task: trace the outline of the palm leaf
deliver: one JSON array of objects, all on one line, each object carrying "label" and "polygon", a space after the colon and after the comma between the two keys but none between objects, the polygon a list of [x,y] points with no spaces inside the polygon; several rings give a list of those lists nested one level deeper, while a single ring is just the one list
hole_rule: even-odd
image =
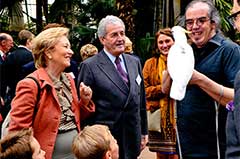
[{"label": "palm leaf", "polygon": [[231,2],[228,0],[214,0],[215,5],[219,12],[221,19],[221,25],[223,32],[227,32],[230,31],[231,27],[229,23],[228,22],[227,18],[230,14],[230,11],[232,7]]}]

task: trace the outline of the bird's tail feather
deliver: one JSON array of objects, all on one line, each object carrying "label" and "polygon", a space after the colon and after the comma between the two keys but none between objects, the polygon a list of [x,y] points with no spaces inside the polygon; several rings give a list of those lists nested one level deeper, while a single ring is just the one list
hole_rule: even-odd
[{"label": "bird's tail feather", "polygon": [[171,87],[170,93],[170,97],[176,100],[182,100],[184,98],[186,91],[186,86],[184,86],[173,81]]}]

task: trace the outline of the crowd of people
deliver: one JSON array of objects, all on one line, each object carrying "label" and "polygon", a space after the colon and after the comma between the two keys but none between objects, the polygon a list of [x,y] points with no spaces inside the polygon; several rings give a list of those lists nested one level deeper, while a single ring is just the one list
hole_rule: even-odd
[{"label": "crowd of people", "polygon": [[[143,149],[148,145],[150,150],[156,153],[156,159],[231,159],[240,158],[240,113],[239,99],[240,77],[240,49],[239,45],[225,37],[220,30],[220,16],[212,1],[204,0],[193,0],[187,5],[183,19],[189,42],[193,50],[195,61],[195,67],[191,78],[187,86],[185,95],[182,100],[173,100],[169,94],[172,82],[167,66],[168,51],[175,42],[170,28],[161,28],[155,34],[155,39],[152,52],[152,58],[148,59],[143,66],[141,60],[133,50],[132,42],[125,34],[125,24],[118,16],[108,15],[99,22],[97,32],[99,40],[103,47],[100,51],[93,44],[85,44],[79,51],[82,61],[78,64],[72,58],[73,53],[69,39],[69,29],[63,25],[57,24],[50,24],[36,36],[28,30],[21,30],[18,35],[19,45],[14,51],[10,51],[14,44],[12,36],[6,33],[0,33],[0,69],[1,73],[0,90],[0,125],[7,117],[9,123],[3,128],[7,130],[0,141],[0,158],[7,159],[17,158],[46,159],[138,159]],[[240,30],[240,4],[238,0],[234,0],[229,20],[236,29]],[[148,126],[148,115],[158,111],[159,121],[155,121],[161,126],[158,131],[150,130]]]}]

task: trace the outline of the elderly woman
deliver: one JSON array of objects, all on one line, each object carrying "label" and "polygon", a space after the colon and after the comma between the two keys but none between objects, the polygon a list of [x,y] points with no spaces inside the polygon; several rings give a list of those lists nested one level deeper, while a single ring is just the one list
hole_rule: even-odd
[{"label": "elderly woman", "polygon": [[85,118],[95,110],[95,106],[91,100],[92,92],[90,88],[81,83],[80,86],[79,91],[81,95],[79,100],[73,78],[70,74],[63,72],[66,67],[70,66],[70,60],[73,54],[68,37],[69,29],[61,27],[46,29],[38,35],[33,41],[33,52],[35,64],[37,70],[28,76],[34,77],[40,85],[40,101],[37,100],[38,88],[36,82],[30,78],[26,78],[19,82],[16,89],[16,95],[12,102],[12,109],[10,115],[11,119],[9,127],[9,131],[17,130],[28,127],[32,127],[34,132],[34,136],[38,141],[43,149],[46,153],[46,159],[72,159],[75,157],[71,152],[71,146],[73,139],[80,131],[80,119]]},{"label": "elderly woman", "polygon": [[113,136],[112,135],[108,127],[104,125],[96,124],[91,126],[86,126],[75,138],[72,145],[72,150],[76,157],[76,159],[118,159],[119,157],[119,148],[117,142]]},{"label": "elderly woman", "polygon": [[19,131],[12,132],[5,136],[0,142],[0,158],[3,159],[45,159],[45,153],[41,148],[38,142],[33,136],[33,132],[31,128],[27,128],[29,129],[23,129]]}]

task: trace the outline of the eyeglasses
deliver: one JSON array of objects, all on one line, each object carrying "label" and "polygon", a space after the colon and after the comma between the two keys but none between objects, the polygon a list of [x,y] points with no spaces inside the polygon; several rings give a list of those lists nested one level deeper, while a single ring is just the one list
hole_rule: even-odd
[{"label": "eyeglasses", "polygon": [[229,22],[233,27],[234,25],[234,21],[236,21],[238,16],[240,13],[240,11],[236,12],[232,14],[227,18]]},{"label": "eyeglasses", "polygon": [[204,24],[206,22],[210,20],[210,18],[206,17],[199,17],[201,18],[191,19],[186,19],[185,22],[186,28],[192,28],[196,20],[196,25],[200,26]]}]

